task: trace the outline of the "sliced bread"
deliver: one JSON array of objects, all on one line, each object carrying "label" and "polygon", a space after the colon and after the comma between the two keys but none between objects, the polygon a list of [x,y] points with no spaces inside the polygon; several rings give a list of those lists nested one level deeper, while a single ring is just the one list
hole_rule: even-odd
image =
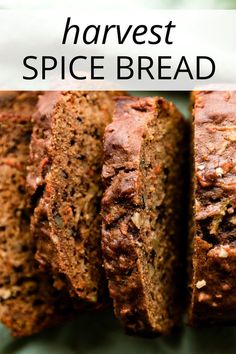
[{"label": "sliced bread", "polygon": [[162,334],[168,333],[172,327],[179,323],[181,311],[181,269],[183,258],[183,239],[181,219],[183,204],[183,172],[185,143],[185,125],[184,120],[173,104],[168,102],[162,98],[134,98],[125,97],[117,99],[113,122],[106,128],[104,140],[104,162],[102,174],[105,187],[105,191],[102,201],[102,218],[103,222],[102,241],[105,269],[109,284],[110,295],[113,300],[115,314],[129,333],[135,333],[143,335]]},{"label": "sliced bread", "polygon": [[189,324],[196,326],[215,324],[224,324],[235,323],[236,315],[236,185],[236,92],[214,91],[198,91],[193,94],[193,185],[192,208],[191,243],[190,262],[191,266],[190,277],[190,285]]},{"label": "sliced bread", "polygon": [[107,288],[102,265],[101,246],[101,235],[100,202],[102,194],[101,173],[103,155],[102,140],[105,126],[110,122],[114,104],[113,100],[114,92],[67,92],[49,92],[40,98],[37,112],[33,118],[34,127],[31,145],[31,166],[28,177],[30,191],[35,208],[32,223],[32,229],[37,242],[37,249],[36,258],[44,269],[50,269],[55,280],[54,286],[60,290],[62,279],[72,295],[98,306],[106,302]]},{"label": "sliced bread", "polygon": [[30,230],[31,207],[26,189],[26,181],[27,167],[29,160],[29,147],[32,129],[31,122],[31,115],[35,110],[38,97],[38,93],[15,92],[10,92],[0,94],[0,202],[1,206],[0,223],[0,319],[11,331],[16,336],[28,336],[56,323],[60,322],[71,313],[71,303],[65,300],[64,295],[53,287],[51,278],[46,274],[40,271],[34,256],[36,244]]}]

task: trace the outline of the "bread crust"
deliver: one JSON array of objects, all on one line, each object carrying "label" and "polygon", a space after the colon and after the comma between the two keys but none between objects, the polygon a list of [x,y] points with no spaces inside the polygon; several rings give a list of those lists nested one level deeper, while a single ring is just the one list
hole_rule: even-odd
[{"label": "bread crust", "polygon": [[236,304],[236,211],[236,172],[235,168],[236,117],[236,93],[223,91],[199,91],[193,94],[194,156],[194,189],[193,202],[192,253],[191,296],[189,308],[189,323],[194,326],[214,324],[230,324],[235,322],[236,318],[235,310]]},{"label": "bread crust", "polygon": [[[104,162],[102,174],[105,187],[105,191],[102,201],[102,217],[103,221],[102,238],[102,245],[105,269],[109,283],[109,289],[114,305],[115,314],[124,326],[127,332],[148,336],[160,333],[167,333],[172,327],[178,323],[180,318],[179,313],[180,306],[173,282],[170,298],[175,293],[175,309],[169,317],[163,319],[161,312],[155,314],[153,319],[153,314],[150,308],[150,301],[145,277],[151,280],[150,274],[146,276],[142,266],[143,248],[145,237],[142,233],[140,216],[145,209],[144,180],[141,166],[148,162],[142,159],[142,151],[145,138],[150,134],[150,121],[157,119],[161,111],[166,113],[166,120],[170,123],[172,114],[178,123],[181,138],[178,145],[183,144],[184,123],[182,118],[173,105],[160,98],[133,98],[125,97],[117,99],[113,121],[106,129],[104,139]],[[154,178],[158,178],[160,171],[160,160],[157,160],[154,170]],[[166,243],[162,255],[172,254],[170,243]],[[162,198],[159,202],[160,210],[166,195],[163,190],[158,193]],[[152,257],[158,257],[150,247],[149,263],[153,262]],[[178,251],[174,264],[178,269],[180,261]],[[182,151],[179,145],[179,160],[182,166]],[[163,137],[160,132],[160,144],[164,144]],[[162,294],[154,294],[158,303],[158,296],[162,299]],[[174,225],[179,229],[179,219]],[[177,240],[181,235],[175,235]],[[182,199],[179,195],[178,202]],[[153,134],[158,133],[156,130]]]}]

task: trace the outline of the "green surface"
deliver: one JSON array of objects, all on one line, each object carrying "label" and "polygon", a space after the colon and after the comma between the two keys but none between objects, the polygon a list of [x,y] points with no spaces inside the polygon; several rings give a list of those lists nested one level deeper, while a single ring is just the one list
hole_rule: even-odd
[{"label": "green surface", "polygon": [[167,353],[174,354],[220,354],[227,353],[232,354],[236,352],[236,328],[210,328],[195,330],[185,327],[168,337],[152,339],[145,339],[126,336],[111,313],[107,312],[98,314],[82,315],[76,320],[60,328],[47,331],[39,335],[27,339],[13,340],[5,330],[0,330],[0,354],[88,354],[163,354]]},{"label": "green surface", "polygon": [[[220,328],[208,328],[195,330],[187,327],[184,327],[167,338],[143,339],[127,336],[124,334],[122,329],[111,312],[101,313],[91,313],[78,316],[78,319],[59,328],[55,328],[30,338],[13,340],[6,328],[0,327],[0,354],[106,354],[175,354],[231,354],[236,353],[236,327]],[[173,101],[184,114],[188,117],[189,101],[189,93],[175,93],[167,92],[159,94]],[[131,94],[140,95],[153,95],[156,93],[142,93],[134,92]]]}]

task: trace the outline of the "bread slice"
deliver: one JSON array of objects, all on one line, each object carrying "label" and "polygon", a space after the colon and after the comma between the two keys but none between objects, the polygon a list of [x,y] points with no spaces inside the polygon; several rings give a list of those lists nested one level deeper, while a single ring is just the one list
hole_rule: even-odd
[{"label": "bread slice", "polygon": [[31,116],[33,111],[35,111],[38,98],[41,93],[42,92],[36,91],[32,92],[24,91],[1,91],[0,94],[0,110],[1,114],[2,112],[14,114]]},{"label": "bread slice", "polygon": [[193,218],[193,223],[191,231],[192,238],[191,265],[191,296],[189,308],[189,324],[196,326],[215,324],[234,323],[236,319],[236,197],[236,103],[236,92],[212,91],[198,91],[193,94],[193,110],[194,146],[193,159],[194,165],[193,206],[192,210]]},{"label": "bread slice", "polygon": [[168,333],[173,326],[179,323],[180,317],[180,305],[182,246],[183,235],[181,229],[181,210],[183,206],[183,172],[185,124],[182,117],[173,104],[168,102],[162,98],[124,98],[117,99],[113,122],[106,128],[104,140],[104,162],[102,174],[105,186],[105,191],[102,201],[102,217],[103,221],[102,244],[106,274],[108,279],[110,295],[113,299],[115,313],[128,332],[144,335]]},{"label": "bread slice", "polygon": [[0,94],[0,203],[1,207],[0,222],[0,319],[12,332],[16,336],[26,336],[37,332],[50,325],[54,324],[68,316],[71,306],[70,302],[66,302],[62,294],[57,292],[52,285],[52,280],[38,269],[37,264],[34,259],[35,242],[30,232],[30,217],[31,213],[28,196],[26,190],[26,172],[29,156],[29,146],[32,128],[31,123],[31,115],[35,109],[38,98],[38,93],[17,92],[8,92]]},{"label": "bread slice", "polygon": [[38,110],[33,119],[34,128],[31,146],[31,154],[32,164],[28,178],[32,196],[35,206],[34,216],[32,222],[32,229],[37,241],[37,249],[36,258],[45,269],[50,268],[55,279],[60,279],[53,284],[60,289],[62,279],[70,290],[71,295],[98,306],[105,301],[107,289],[102,267],[101,246],[100,201],[102,193],[101,178],[102,158],[102,138],[106,124],[110,122],[113,109],[113,92],[47,92],[39,101]]}]

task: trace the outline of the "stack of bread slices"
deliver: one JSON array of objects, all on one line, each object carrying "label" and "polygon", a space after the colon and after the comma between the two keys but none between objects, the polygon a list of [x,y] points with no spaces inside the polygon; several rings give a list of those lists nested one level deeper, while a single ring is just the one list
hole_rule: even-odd
[{"label": "stack of bread slices", "polygon": [[27,336],[68,320],[83,311],[100,310],[113,304],[115,314],[128,333],[149,336],[168,333],[181,323],[186,294],[186,267],[189,271],[188,322],[194,326],[219,323],[233,323],[236,319],[236,159],[236,92],[197,91],[192,95],[193,113],[192,134],[189,134],[189,126],[174,105],[161,97],[145,98],[131,97],[121,92],[75,91],[58,92],[0,92],[0,103],[0,321],[8,327],[14,336]]}]

